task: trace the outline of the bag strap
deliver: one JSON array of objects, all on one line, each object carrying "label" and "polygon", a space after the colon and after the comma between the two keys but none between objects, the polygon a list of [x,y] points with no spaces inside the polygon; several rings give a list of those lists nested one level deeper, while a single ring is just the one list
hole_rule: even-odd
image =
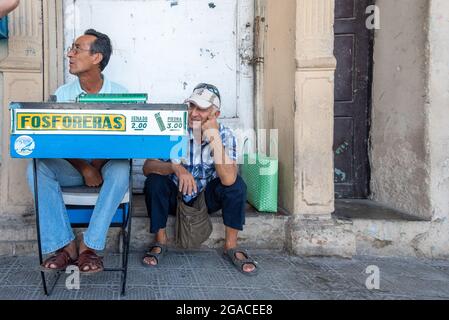
[{"label": "bag strap", "polygon": [[[194,203],[193,208],[199,201],[200,206],[199,207],[206,205],[205,196],[205,190],[204,188],[194,200]],[[186,205],[184,201],[183,200],[183,194],[180,192],[178,192],[177,196],[177,200],[178,202],[177,207],[178,207],[182,204]]]}]

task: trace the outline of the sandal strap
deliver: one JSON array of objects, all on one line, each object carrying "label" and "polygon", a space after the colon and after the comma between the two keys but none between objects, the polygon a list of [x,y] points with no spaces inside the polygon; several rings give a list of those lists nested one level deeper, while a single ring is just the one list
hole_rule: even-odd
[{"label": "sandal strap", "polygon": [[44,261],[43,266],[47,265],[52,264],[56,265],[56,269],[65,267],[74,262],[75,261],[71,258],[69,253],[64,249],[61,249],[57,251],[56,250],[55,254],[48,258]]},{"label": "sandal strap", "polygon": [[156,242],[152,244],[151,244],[149,248],[149,252],[150,251],[155,248],[160,248],[161,250],[161,252],[165,250],[166,250],[167,245],[166,244],[158,243],[160,242]]},{"label": "sandal strap", "polygon": [[160,253],[158,253],[146,252],[143,259],[148,258],[152,258],[156,259],[157,263],[159,263],[159,259]]},{"label": "sandal strap", "polygon": [[241,253],[242,254],[246,257],[248,258],[249,256],[248,252],[246,252],[248,251],[244,249],[240,249],[236,248],[238,249],[234,249],[232,253],[233,253],[233,256],[236,256],[237,253]]},{"label": "sandal strap", "polygon": [[89,250],[86,250],[81,253],[80,254],[78,258],[78,266],[81,268],[86,265],[95,265],[99,267],[102,267],[102,262],[103,258],[99,256],[93,251],[88,249]]},{"label": "sandal strap", "polygon": [[251,264],[255,265],[257,264],[256,261],[255,261],[252,259],[238,259],[236,258],[238,262],[244,265],[245,264]]},{"label": "sandal strap", "polygon": [[[247,251],[247,250],[239,248],[233,248],[228,250],[228,254],[230,255],[233,260],[235,259],[239,261],[250,261],[255,260],[251,258]],[[238,259],[236,255],[238,254],[236,253],[240,253],[246,257],[243,259]]]},{"label": "sandal strap", "polygon": [[[160,261],[166,253],[167,249],[167,245],[159,242],[154,242],[156,243],[151,244],[148,251],[144,254],[143,260],[145,260],[145,258],[154,258],[156,261],[158,265]],[[152,252],[155,248],[159,248],[160,250],[160,252]]]}]

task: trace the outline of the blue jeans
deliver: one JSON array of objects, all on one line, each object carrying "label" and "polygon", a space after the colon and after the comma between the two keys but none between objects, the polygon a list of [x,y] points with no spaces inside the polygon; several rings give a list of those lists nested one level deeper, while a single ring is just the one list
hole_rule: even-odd
[{"label": "blue jeans", "polygon": [[[67,161],[63,159],[38,159],[37,164],[38,188],[39,216],[42,253],[48,254],[66,246],[75,238],[62,197],[61,187],[78,186],[84,185],[84,180],[81,174]],[[88,227],[83,238],[85,244],[90,248],[96,250],[103,250],[105,246],[107,233],[113,217],[129,186],[129,160],[109,160],[102,169],[103,184]],[[28,183],[34,195],[33,164],[30,160],[27,172]]]}]

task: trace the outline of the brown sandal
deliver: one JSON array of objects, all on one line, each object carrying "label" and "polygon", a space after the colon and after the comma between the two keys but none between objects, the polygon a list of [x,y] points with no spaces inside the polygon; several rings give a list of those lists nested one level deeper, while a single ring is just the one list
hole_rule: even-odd
[{"label": "brown sandal", "polygon": [[[103,262],[102,260],[103,258],[98,256],[94,251],[90,250],[86,250],[79,254],[78,261],[78,266],[81,274],[92,274],[100,272],[104,270]],[[86,271],[82,270],[87,266],[90,268]],[[97,267],[96,269],[92,269],[92,265]]]},{"label": "brown sandal", "polygon": [[[76,260],[75,260],[71,258],[69,253],[64,249],[60,249],[53,255],[45,260],[40,267],[41,271],[47,272],[64,271],[70,265],[76,264]],[[52,264],[56,265],[56,268],[45,267],[46,265],[50,265]]]}]

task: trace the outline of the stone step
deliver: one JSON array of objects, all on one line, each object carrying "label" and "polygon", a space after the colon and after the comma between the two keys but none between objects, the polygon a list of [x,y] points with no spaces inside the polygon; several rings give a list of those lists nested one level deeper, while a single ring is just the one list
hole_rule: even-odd
[{"label": "stone step", "polygon": [[388,256],[401,256],[437,259],[449,259],[449,246],[446,245],[449,241],[449,222],[445,219],[435,219],[431,221],[427,221],[421,218],[396,209],[384,204],[369,200],[363,200],[346,199],[342,200],[336,200],[334,217],[338,219],[344,219],[350,221],[352,225],[352,231],[355,236],[357,255]]},{"label": "stone step", "polygon": [[[255,211],[252,207],[248,206],[246,216],[246,224],[244,230],[239,233],[239,244],[251,249],[284,249],[286,234],[286,226],[289,216],[279,213],[275,214],[261,213]],[[15,218],[3,218],[0,222],[0,255],[17,255],[35,253],[37,252],[37,240],[34,214],[23,217]],[[132,251],[143,251],[148,248],[154,237],[149,232],[149,219],[146,212],[143,196],[138,195],[133,197],[134,203],[134,211],[131,228],[131,238],[130,247]],[[202,246],[211,248],[216,248],[222,246],[224,241],[224,227],[222,218],[219,213],[214,213],[211,217],[213,227],[213,231],[210,237]],[[111,228],[108,234],[107,246],[106,251],[117,251],[119,240],[119,228]],[[174,238],[174,234],[175,216],[170,216],[168,220],[167,229],[167,233],[169,237],[169,243],[173,246]],[[77,228],[78,236],[82,231]]]}]

